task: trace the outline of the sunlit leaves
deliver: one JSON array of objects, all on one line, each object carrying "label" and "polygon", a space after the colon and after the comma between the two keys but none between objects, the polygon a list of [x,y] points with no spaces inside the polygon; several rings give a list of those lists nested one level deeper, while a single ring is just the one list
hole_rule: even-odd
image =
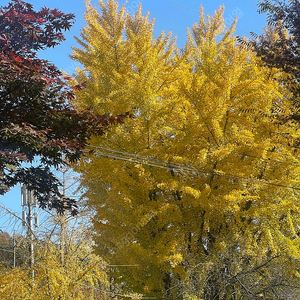
[{"label": "sunlit leaves", "polygon": [[[0,275],[0,297],[4,299],[12,298],[16,300],[21,299],[78,299],[107,299],[110,295],[109,284],[106,272],[106,266],[102,259],[92,253],[91,244],[92,242],[90,238],[82,228],[78,227],[76,231],[70,231],[66,230],[60,235],[59,242],[53,240],[55,236],[49,237],[42,241],[36,241],[34,247],[35,262],[33,267],[29,267],[30,256],[28,251],[23,250],[22,253],[18,248],[18,252],[22,255],[20,259],[24,263],[14,268],[7,268],[3,270]],[[26,247],[28,241],[24,241]],[[34,279],[32,276],[34,270]]]},{"label": "sunlit leaves", "polygon": [[[194,25],[183,51],[178,50],[170,36],[163,33],[155,39],[153,35],[153,23],[138,10],[135,16],[125,15],[124,8],[118,9],[116,1],[108,1],[106,6],[101,0],[99,13],[88,2],[86,17],[87,23],[78,42],[83,48],[74,48],[73,58],[85,66],[78,70],[75,79],[86,82],[86,88],[75,93],[78,107],[90,107],[97,113],[106,109],[116,113],[125,110],[135,114],[135,119],[113,128],[103,137],[92,137],[91,142],[95,147],[76,167],[82,175],[82,184],[91,207],[97,210],[94,222],[98,252],[113,263],[134,264],[142,266],[122,272],[129,282],[152,297],[164,298],[160,291],[170,290],[171,280],[174,284],[174,299],[198,272],[196,264],[213,264],[231,249],[246,255],[259,255],[265,260],[267,253],[289,255],[294,252],[292,236],[300,224],[298,198],[300,164],[295,152],[299,135],[297,125],[291,122],[281,122],[293,110],[290,104],[291,92],[276,81],[287,76],[282,71],[262,66],[261,61],[253,51],[237,44],[233,35],[234,25],[227,31],[222,17],[223,7],[219,9],[213,17],[206,18],[202,9],[199,24]],[[106,149],[112,149],[115,155],[107,155]]]},{"label": "sunlit leaves", "polygon": [[[62,42],[64,38],[61,31],[69,29],[74,22],[74,15],[62,13],[56,9],[52,10],[44,7],[41,11],[34,11],[31,4],[18,0],[14,0],[5,7],[0,7],[0,150],[0,175],[2,186],[11,187],[18,183],[26,183],[30,189],[34,190],[39,202],[42,207],[57,208],[60,212],[64,204],[59,202],[62,196],[58,191],[58,182],[54,178],[51,167],[56,167],[69,161],[76,161],[81,156],[91,134],[103,134],[106,127],[113,123],[121,123],[129,114],[124,113],[114,117],[109,114],[96,115],[88,109],[77,111],[71,103],[75,96],[75,92],[85,87],[84,81],[77,82],[72,88],[68,84],[69,77],[63,76],[62,72],[54,65],[47,61],[37,57],[37,51],[54,46]],[[32,163],[36,160],[38,161],[35,167],[25,168],[22,163]],[[70,208],[76,214],[76,205],[70,200]],[[8,189],[1,189],[0,193],[5,193]]]}]

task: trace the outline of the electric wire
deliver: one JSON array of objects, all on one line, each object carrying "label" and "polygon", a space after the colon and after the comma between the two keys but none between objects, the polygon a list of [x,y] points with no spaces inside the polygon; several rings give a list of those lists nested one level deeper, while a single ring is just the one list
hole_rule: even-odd
[{"label": "electric wire", "polygon": [[[69,277],[58,270],[53,270],[53,268],[49,268],[49,267],[36,260],[34,264],[38,265],[44,269],[54,273],[59,274],[59,277],[63,277],[67,279],[71,282],[75,283],[83,287],[89,288],[99,292],[108,296],[118,296],[126,298],[133,298],[134,296],[127,295],[123,294],[117,294],[103,290],[99,288],[86,284],[79,282],[76,280]],[[20,253],[23,258],[29,259],[32,257],[23,253]],[[22,219],[20,218],[15,214],[11,212],[8,212],[12,214],[12,216],[16,218],[17,220],[22,221]],[[9,250],[0,248],[0,251],[12,252],[14,252]],[[143,297],[140,299],[155,299],[157,298],[147,297]],[[120,265],[108,265],[108,267],[115,267]],[[137,265],[123,265],[124,267],[131,266],[139,266]],[[7,210],[4,206],[0,205],[0,208]],[[2,286],[2,290],[6,287]],[[35,240],[38,241],[38,239]]]},{"label": "electric wire", "polygon": [[[161,168],[168,170],[172,170],[180,173],[184,172],[189,173],[195,175],[195,172],[201,172],[202,174],[209,175],[213,173],[216,175],[225,177],[230,178],[234,178],[253,181],[253,178],[248,178],[231,174],[224,174],[212,171],[201,169],[196,169],[182,164],[171,162],[165,162],[148,156],[144,156],[118,151],[97,146],[90,146],[90,147],[102,149],[103,150],[112,152],[113,154],[103,152],[99,151],[95,151],[97,154],[108,157],[116,159],[143,164],[150,166]],[[254,180],[261,183],[269,185],[287,188],[291,188],[296,190],[300,190],[300,188],[293,187],[279,184],[271,183],[266,181],[258,180]],[[86,287],[99,291],[99,292],[107,294],[107,292],[95,287],[84,284],[79,283],[76,281],[66,277],[69,280]],[[195,10],[174,1],[168,0],[167,1],[184,8],[194,12],[199,12]],[[54,270],[50,269],[38,262],[35,263],[53,272]],[[113,294],[116,296],[120,296],[130,298],[130,296],[125,295]],[[144,297],[141,299],[157,299],[152,297]],[[239,30],[249,34],[251,32],[248,32],[236,27]],[[126,155],[129,157],[123,157],[120,155]],[[282,161],[273,160],[279,163]],[[9,250],[1,249],[0,250],[7,251]],[[268,151],[270,150],[263,149],[262,150]],[[232,151],[227,150],[231,153]]]},{"label": "electric wire", "polygon": [[[194,175],[199,170],[203,174],[208,175],[214,172],[202,169],[197,169],[182,164],[171,162],[173,163],[161,161],[157,159],[146,156],[144,156],[118,151],[97,146],[91,146],[89,147],[98,148],[107,151],[109,151],[116,154],[111,154],[99,151],[94,151],[98,154],[104,156],[131,162],[139,163],[168,170],[172,170],[180,173],[184,172],[189,173]],[[251,178],[247,178],[230,174],[221,174],[216,172],[213,174],[220,176],[231,178],[235,178],[247,180],[254,180]],[[65,276],[69,280],[82,286],[90,288],[106,294],[107,292],[98,288],[84,284],[80,283]],[[299,190],[299,188],[292,187],[279,184],[276,184],[260,180],[258,181],[261,183],[280,187],[291,188]],[[174,1],[168,0],[167,1],[175,4],[180,6],[184,8],[198,13],[199,12]],[[39,265],[48,270],[53,272],[55,270],[50,269],[46,266],[38,262],[35,263]],[[130,296],[117,294],[114,294],[114,296],[120,296],[130,298]],[[157,299],[152,297],[144,297],[141,299]],[[5,249],[0,249],[0,250],[4,251],[13,252]],[[128,157],[117,156],[121,154],[122,155],[127,155]],[[249,33],[249,32],[236,28],[239,30]],[[62,275],[59,271],[60,275]]]},{"label": "electric wire", "polygon": [[[228,174],[220,172],[213,170],[207,170],[203,168],[192,168],[188,166],[181,164],[174,164],[162,161],[155,159],[155,163],[153,162],[151,157],[142,156],[124,152],[100,147],[101,146],[90,146],[88,147],[92,147],[105,150],[105,149],[111,151],[112,153],[95,150],[94,149],[94,153],[105,157],[117,159],[134,163],[142,164],[155,167],[161,168],[181,174],[184,173],[195,176],[203,175],[207,176],[212,175],[231,179],[236,180],[240,180],[249,181],[254,183],[295,190],[299,190],[300,192],[300,187],[286,185],[278,183],[271,182],[266,180],[251,178],[243,176],[232,174]],[[86,151],[86,153],[90,153],[90,151]]]},{"label": "electric wire", "polygon": [[[199,14],[199,11],[193,9],[179,3],[171,0],[165,0],[167,1],[174,4],[184,8],[191,11],[195,12]],[[236,29],[243,32],[251,35],[251,32],[246,31],[235,26]],[[230,27],[230,25],[229,27],[226,23],[225,25],[227,28]]]},{"label": "electric wire", "polygon": [[[83,287],[91,289],[99,292],[103,294],[103,293],[109,296],[120,296],[126,298],[133,298],[136,296],[131,296],[123,294],[120,294],[109,292],[106,291],[96,287],[88,285],[88,284],[81,283],[74,279],[72,279],[64,274],[58,270],[54,270],[41,263],[37,261],[36,260],[35,264],[51,272],[58,274],[63,277],[67,279],[71,282],[75,283]],[[140,299],[157,299],[155,298],[143,297]],[[26,255],[22,255],[26,258],[30,258]]]},{"label": "electric wire", "polygon": [[140,161],[144,160],[148,162],[151,161],[151,163],[156,164],[154,163],[161,165],[163,164],[168,167],[168,170],[171,167],[185,168],[186,169],[189,171],[195,171],[195,169],[179,163],[173,162],[164,162],[155,158],[153,158],[149,156],[143,156],[138,154],[134,154],[116,150],[94,145],[90,145],[87,147],[90,147],[103,150],[109,152],[115,153],[116,154],[125,155],[134,160],[135,159],[139,159],[139,161]]},{"label": "electric wire", "polygon": [[[97,151],[98,154],[102,153],[103,156],[109,156],[113,158],[118,158],[117,154],[116,156],[115,156],[109,153],[110,152],[119,154],[124,156],[128,156],[131,157],[125,160],[140,163],[145,160],[149,166],[149,162],[150,160],[152,166],[154,166],[152,162],[155,162],[157,167],[166,168],[164,169],[170,170],[170,168],[176,168],[180,170],[186,170],[184,171],[193,173],[197,171],[197,169],[193,167],[178,163],[170,162],[165,162],[148,156],[144,156],[137,154],[133,154],[115,150],[106,148],[99,146],[88,145],[90,147],[103,150],[109,152],[103,152]],[[224,150],[221,151],[225,152],[230,153],[238,155],[242,155],[247,157],[251,157],[266,161],[273,161],[279,163],[284,163],[284,161],[275,160],[271,159],[266,159],[259,157],[246,153],[240,153],[236,151]],[[292,162],[288,162],[291,164],[299,165],[300,167],[300,163]],[[261,148],[259,148],[259,149],[272,152],[272,150],[268,150]]]},{"label": "electric wire", "polygon": [[[270,162],[271,161],[278,163],[286,163],[286,162],[271,158],[266,158],[260,157],[247,153],[243,153],[236,151],[221,149],[220,149],[222,152],[235,154],[236,155],[241,155],[246,157],[250,157],[257,158],[257,159]],[[243,145],[241,146],[246,147],[252,150],[255,149],[273,153],[275,153],[274,150],[267,149],[258,147],[254,147],[249,145]],[[91,147],[109,151],[114,152],[120,154],[124,154],[125,152],[113,150],[111,149],[105,148],[98,146],[90,145],[87,147]],[[127,153],[127,155],[133,157],[133,158],[137,158],[141,157],[141,159],[147,159],[151,157],[147,156],[142,156],[137,154],[133,154]],[[168,162],[165,162],[165,164],[171,165],[173,166],[178,165],[178,167],[188,167],[185,165],[173,162],[172,163]],[[289,162],[290,165],[300,166],[300,162],[292,161]],[[152,161],[157,161],[155,162],[161,163],[161,161],[154,158],[151,158]],[[292,149],[300,149],[299,147],[289,147]],[[283,154],[281,153],[276,153],[281,155]]]},{"label": "electric wire", "polygon": [[167,1],[179,6],[180,6],[186,9],[194,12],[199,13],[199,11],[193,9],[183,5],[177,2],[171,0],[167,0]]},{"label": "electric wire", "polygon": [[[105,151],[93,150],[93,152],[99,155],[116,159],[120,159],[126,161],[134,163],[143,164],[168,170],[172,170],[171,169],[175,172],[180,172],[184,171],[190,174],[194,174],[198,171],[194,168],[191,168],[185,165],[176,163],[171,163],[160,161],[159,160],[144,156],[131,154],[130,153],[122,152],[111,150],[112,153],[106,152]],[[85,153],[89,153],[90,155],[90,151],[84,151]],[[128,155],[128,157],[125,156]]]}]

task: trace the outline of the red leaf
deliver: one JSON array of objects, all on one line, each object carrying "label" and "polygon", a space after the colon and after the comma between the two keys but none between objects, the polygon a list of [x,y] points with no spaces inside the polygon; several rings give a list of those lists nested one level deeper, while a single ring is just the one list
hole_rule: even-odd
[{"label": "red leaf", "polygon": [[63,76],[62,78],[66,80],[71,80],[71,77],[69,76]]},{"label": "red leaf", "polygon": [[122,124],[124,123],[123,118],[124,120],[123,116],[118,116],[117,119],[117,123]]},{"label": "red leaf", "polygon": [[70,100],[75,99],[75,94],[72,92],[70,91],[66,93],[67,100],[68,99]]},{"label": "red leaf", "polygon": [[42,23],[46,22],[45,21],[41,19],[37,19],[38,22]]},{"label": "red leaf", "polygon": [[22,63],[22,59],[19,57],[14,57],[14,60],[20,63]]},{"label": "red leaf", "polygon": [[112,116],[109,118],[109,121],[112,125],[115,121],[115,118],[116,117]]},{"label": "red leaf", "polygon": [[29,14],[24,14],[23,16],[25,20],[34,21],[35,19],[35,17]]}]

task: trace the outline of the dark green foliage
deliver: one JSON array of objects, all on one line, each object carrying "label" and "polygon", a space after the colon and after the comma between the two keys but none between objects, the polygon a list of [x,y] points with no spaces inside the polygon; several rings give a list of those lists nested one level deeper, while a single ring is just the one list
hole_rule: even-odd
[{"label": "dark green foliage", "polygon": [[[294,113],[289,118],[300,122],[300,115],[299,111],[300,107],[300,90],[299,86],[300,72],[300,4],[299,0],[282,1],[274,0],[273,1],[267,0],[258,2],[259,9],[259,13],[266,13],[269,26],[268,33],[258,36],[252,35],[252,40],[250,43],[254,48],[257,53],[268,66],[272,67],[279,68],[286,72],[288,75],[284,83],[294,95],[294,97],[292,101],[295,109]],[[269,34],[271,30],[274,34]]]}]

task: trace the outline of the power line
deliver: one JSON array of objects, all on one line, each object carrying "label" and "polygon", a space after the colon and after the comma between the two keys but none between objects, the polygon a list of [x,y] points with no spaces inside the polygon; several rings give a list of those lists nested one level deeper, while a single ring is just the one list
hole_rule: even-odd
[{"label": "power line", "polygon": [[[211,175],[233,179],[238,179],[252,182],[266,185],[284,188],[295,190],[300,190],[300,188],[294,186],[290,186],[282,184],[270,182],[266,180],[251,178],[246,177],[233,174],[226,174],[222,172],[218,172],[213,170],[207,170],[203,168],[196,168],[187,166],[182,164],[172,163],[161,161],[154,159],[155,163],[153,162],[151,157],[142,156],[115,150],[105,148],[98,146],[94,146],[90,145],[89,147],[97,148],[105,151],[92,150],[97,154],[106,157],[117,159],[134,163],[137,163],[155,167],[161,168],[181,174],[186,173],[190,175],[197,176],[200,174],[207,176]],[[85,152],[90,153],[90,150]]]},{"label": "power line", "polygon": [[169,0],[167,0],[167,1],[175,4],[189,10],[194,12],[199,13],[199,11],[193,9],[183,5],[177,2]]},{"label": "power line", "polygon": [[137,264],[136,264],[134,265],[107,265],[110,267],[132,267],[141,266]]},{"label": "power line", "polygon": [[[132,296],[123,294],[115,294],[111,292],[108,292],[99,288],[86,284],[82,283],[77,280],[71,278],[67,276],[60,271],[59,270],[55,270],[52,268],[50,268],[43,264],[38,261],[36,261],[35,264],[51,272],[53,272],[60,275],[60,277],[62,276],[67,279],[71,282],[75,283],[83,287],[89,288],[105,294],[109,296],[119,296],[127,298],[132,298],[136,296]],[[143,297],[140,299],[155,299],[157,298],[153,298]],[[22,253],[21,253],[24,258],[29,258],[28,256]]]},{"label": "power line", "polygon": [[[179,6],[191,11],[195,12],[199,14],[199,11],[193,9],[179,3],[171,0],[165,0]],[[236,29],[240,31],[244,32],[251,35],[251,32],[246,31],[235,26]],[[231,26],[228,26],[225,22],[225,25],[227,28]]]},{"label": "power line", "polygon": [[112,152],[112,155],[116,154],[117,155],[119,154],[128,156],[128,159],[137,159],[144,160],[148,162],[150,161],[154,164],[158,164],[162,165],[163,164],[169,168],[172,167],[186,168],[190,170],[188,171],[195,171],[195,169],[191,169],[191,168],[185,165],[179,163],[171,162],[165,162],[155,158],[148,156],[142,156],[142,155],[125,152],[112,149],[99,146],[91,145],[88,146],[90,147],[103,150],[103,151]]},{"label": "power line", "polygon": [[[100,147],[101,146],[93,146],[89,145],[89,147],[98,148],[98,149],[102,149],[104,151],[94,150],[92,151],[96,153],[103,156],[112,158],[116,159],[120,159],[126,161],[134,163],[144,164],[150,166],[161,168],[168,170],[173,170],[176,172],[180,172],[184,171],[190,174],[194,174],[198,171],[196,169],[188,167],[188,166],[182,164],[166,162],[155,159],[148,156],[137,155],[129,153],[114,150]],[[85,151],[85,153],[90,153],[90,151]]]},{"label": "power line", "polygon": [[[177,167],[181,168],[190,168],[189,172],[190,171],[196,171],[192,167],[177,163],[173,162],[163,162],[157,159],[149,157],[150,156],[142,156],[137,154],[133,154],[127,153],[126,154],[127,155],[133,158],[138,158],[147,160],[150,159],[152,161],[160,164],[163,163],[169,168],[170,166],[173,167],[179,166]],[[270,162],[271,161],[278,163],[285,163],[285,161],[281,161],[276,159],[259,157],[248,153],[241,153],[241,152],[222,149],[219,149],[223,152],[232,153],[232,154],[241,155],[247,157],[251,157]],[[89,145],[89,147],[97,148],[103,150],[115,153],[122,154],[126,153],[124,152],[106,148],[98,146]],[[242,145],[242,147],[246,147],[252,149],[256,149],[268,152],[275,153],[273,149],[267,149],[258,147],[254,147],[249,145]],[[300,162],[291,161],[289,164],[292,165],[300,166]],[[292,149],[299,149],[299,147],[289,147]]]},{"label": "power line", "polygon": [[14,251],[13,250],[3,249],[5,248],[0,248],[0,251],[8,252],[13,253]]},{"label": "power line", "polygon": [[[132,298],[136,296],[132,296],[123,294],[117,294],[107,291],[101,289],[87,284],[82,283],[75,279],[70,278],[59,270],[55,270],[41,263],[40,261],[36,260],[34,265],[38,265],[48,271],[53,272],[60,275],[59,277],[63,277],[67,279],[71,282],[75,283],[83,287],[89,288],[94,290],[105,294],[108,296],[118,296],[126,298]],[[22,221],[22,219],[15,214],[11,212],[6,208],[0,204],[0,208],[7,210],[14,217],[20,221]],[[138,266],[140,265],[108,265],[108,267],[118,267],[116,266],[125,267],[129,267]],[[31,255],[26,255],[25,253],[21,252],[22,253],[18,253],[24,258],[31,259]],[[12,250],[8,250],[6,249],[0,248],[0,251],[13,252]],[[157,298],[145,297],[140,298],[143,299],[155,299]],[[34,270],[34,266],[32,266],[31,269]],[[5,289],[5,286],[2,286],[2,289]],[[37,242],[38,242],[37,236],[36,238]]]}]

